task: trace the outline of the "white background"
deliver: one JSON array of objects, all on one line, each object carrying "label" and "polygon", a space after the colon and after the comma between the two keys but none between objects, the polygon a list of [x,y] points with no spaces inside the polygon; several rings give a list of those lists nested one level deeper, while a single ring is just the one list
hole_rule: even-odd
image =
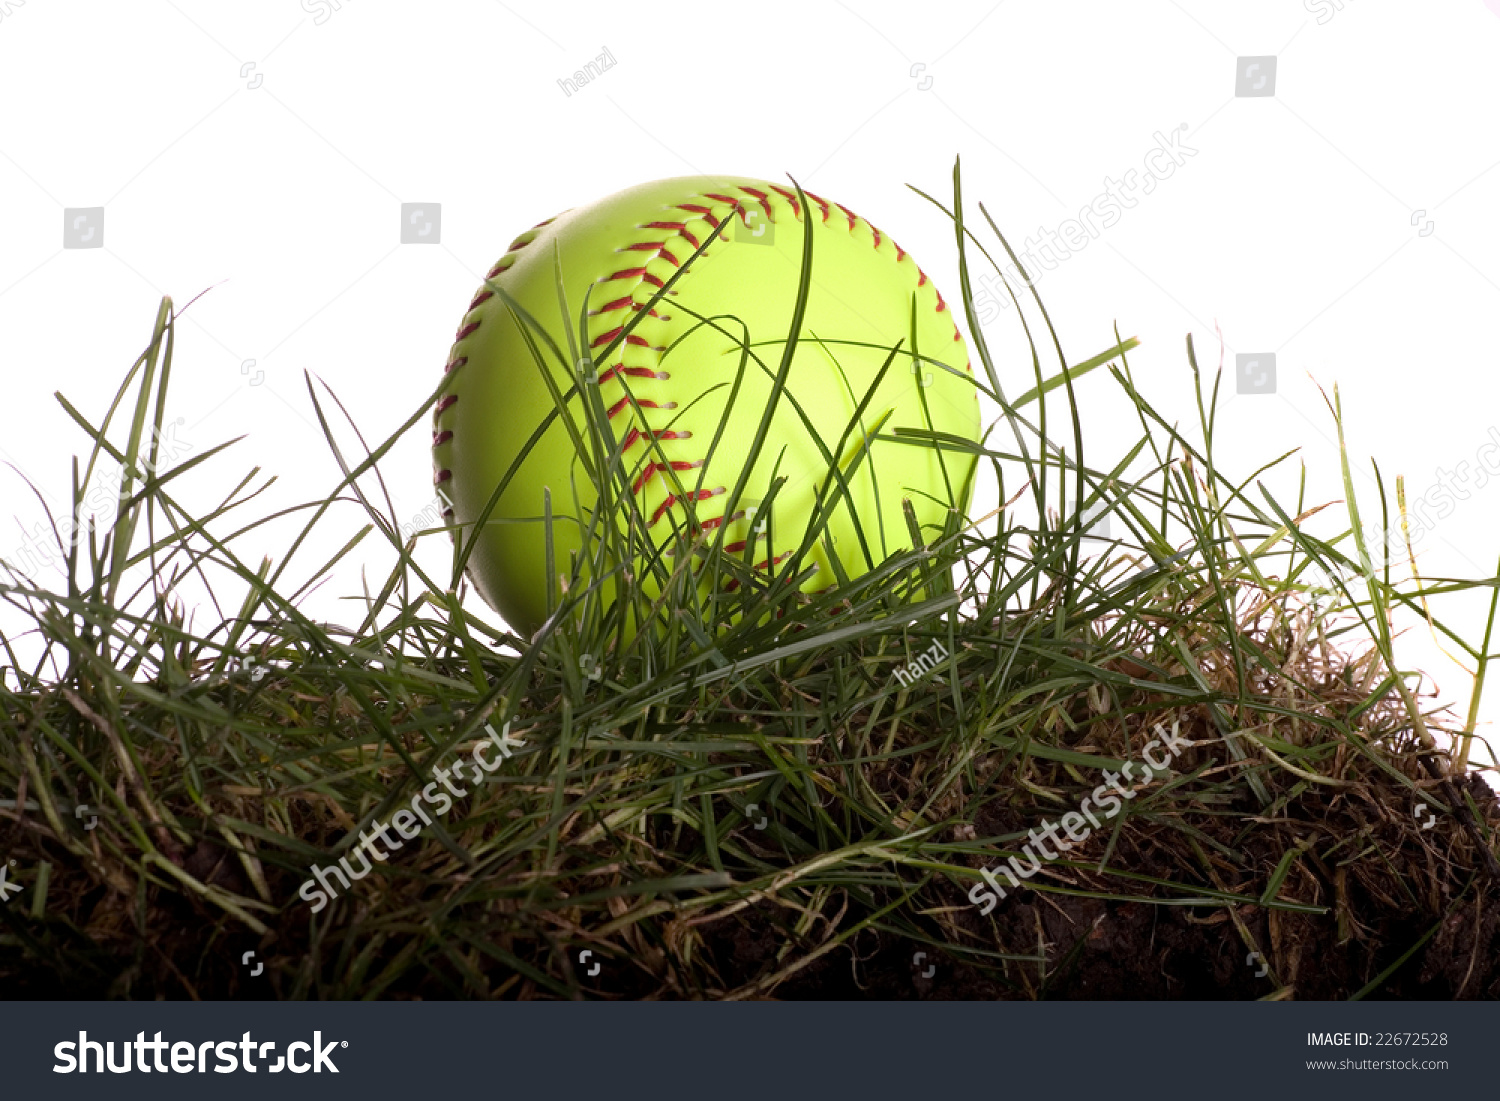
[{"label": "white background", "polygon": [[[1131,363],[1148,398],[1199,440],[1183,337],[1192,332],[1206,373],[1226,363],[1216,448],[1221,468],[1238,479],[1292,448],[1301,453],[1264,480],[1290,511],[1305,460],[1310,504],[1341,498],[1334,421],[1312,381],[1340,388],[1364,508],[1378,511],[1368,457],[1418,499],[1461,461],[1475,471],[1497,432],[1495,321],[1500,303],[1500,0],[1255,0],[1010,0],[944,4],[638,5],[443,0],[419,6],[384,0],[140,0],[0,0],[0,453],[64,512],[71,456],[88,442],[52,396],[59,390],[96,421],[146,339],[163,293],[181,305],[207,289],[182,319],[170,414],[191,454],[240,434],[248,437],[180,494],[196,508],[222,497],[253,465],[280,479],[248,515],[324,496],[339,479],[302,379],[309,371],[339,395],[368,441],[382,440],[431,393],[468,300],[515,233],[555,213],[643,180],[704,172],[796,180],[868,218],[915,255],[951,301],[958,297],[952,224],[905,185],[951,200],[951,166],[961,156],[971,220],[980,200],[1016,245],[1075,216],[1175,130],[1191,156],[1039,283],[1071,362],[1110,345],[1114,326],[1144,341]],[[1426,574],[1482,578],[1495,570],[1497,488],[1475,482],[1417,547]],[[1105,374],[1082,385],[1087,462],[1109,468],[1140,432]],[[383,464],[399,518],[416,519],[433,500],[425,419]],[[1429,670],[1444,698],[1466,706],[1471,678],[1437,651],[1419,621],[1397,644],[1401,665]],[[16,472],[0,467],[0,555],[14,561],[41,508]],[[1031,385],[1012,309],[985,325],[1009,396]],[[352,567],[305,603],[317,617],[349,622],[360,579]],[[1276,353],[1275,393],[1236,394],[1236,354]],[[63,248],[67,208],[103,208],[102,248]],[[401,203],[441,208],[437,244],[400,244]],[[1242,56],[1276,57],[1274,95],[1236,96]],[[1437,599],[1433,610],[1479,642],[1487,599]],[[351,505],[289,571],[300,579],[361,519]],[[570,94],[558,84],[607,49],[614,65]],[[291,528],[283,525],[241,548],[281,560]],[[363,559],[377,588],[391,559],[373,543]],[[422,559],[442,575],[446,541],[427,539]]]}]

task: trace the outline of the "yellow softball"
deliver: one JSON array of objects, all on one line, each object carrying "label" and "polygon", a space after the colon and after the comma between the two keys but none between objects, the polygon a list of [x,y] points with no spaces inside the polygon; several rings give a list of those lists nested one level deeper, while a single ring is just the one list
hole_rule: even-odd
[{"label": "yellow softball", "polygon": [[[686,567],[680,535],[704,534],[757,569],[811,571],[800,586],[809,593],[834,586],[839,568],[853,579],[912,543],[901,502],[910,499],[925,539],[970,503],[975,455],[897,436],[904,427],[977,442],[980,416],[968,354],[947,302],[912,257],[875,226],[841,205],[788,186],[737,177],[688,177],[643,184],[556,216],[517,236],[468,306],[447,361],[445,389],[435,407],[433,445],[436,484],[461,545],[473,544],[466,568],[475,590],[518,632],[530,637],[568,596],[593,582],[594,551],[614,540],[606,525],[636,535],[634,558],[599,579],[598,596],[607,606],[626,571],[648,596],[661,593],[661,574]],[[791,358],[785,360],[801,283],[806,238],[813,248],[808,290]],[[822,532],[809,546],[804,536],[816,516]]]}]

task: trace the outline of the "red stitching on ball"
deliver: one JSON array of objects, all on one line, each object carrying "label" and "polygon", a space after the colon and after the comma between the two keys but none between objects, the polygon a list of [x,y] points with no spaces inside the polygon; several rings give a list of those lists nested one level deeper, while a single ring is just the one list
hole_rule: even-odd
[{"label": "red stitching on ball", "polygon": [[858,218],[855,214],[846,207],[841,204],[834,204],[847,215],[849,223],[848,229],[852,232],[856,225]]},{"label": "red stitching on ball", "polygon": [[452,474],[451,470],[445,468],[438,471],[434,479],[434,485],[440,485],[451,480]]},{"label": "red stitching on ball", "polygon": [[739,189],[755,198],[761,205],[768,219],[771,219],[772,213],[767,193],[744,185],[739,185]]},{"label": "red stitching on ball", "polygon": [[622,364],[615,364],[599,376],[598,382],[603,383],[617,374],[623,374],[627,376],[666,380],[671,376],[667,373],[648,367],[626,367]]},{"label": "red stitching on ball", "polygon": [[480,321],[477,320],[459,329],[455,338],[455,343],[459,342],[475,331],[480,325]]},{"label": "red stitching on ball", "polygon": [[434,415],[440,415],[458,401],[458,395],[446,395],[437,402],[434,408]]},{"label": "red stitching on ball", "polygon": [[468,356],[462,356],[445,364],[443,370],[445,375],[465,365],[468,361]]},{"label": "red stitching on ball", "polygon": [[800,219],[801,215],[800,205],[795,192],[786,189],[772,183],[770,187],[790,203],[793,209],[794,218]]},{"label": "red stitching on ball", "polygon": [[712,227],[717,229],[721,220],[715,217],[711,208],[696,204],[678,204],[677,209],[685,210],[698,215]]},{"label": "red stitching on ball", "polygon": [[672,460],[665,464],[654,461],[648,462],[633,484],[632,492],[638,495],[647,483],[648,484],[658,471],[670,469],[674,471],[684,471],[698,468],[704,464],[702,460],[687,461],[683,460]]},{"label": "red stitching on ball", "polygon": [[448,442],[453,436],[452,430],[438,431],[433,431],[432,447],[434,448]]},{"label": "red stitching on ball", "polygon": [[[702,521],[701,526],[704,530],[711,530],[720,526],[726,521],[726,517],[721,516]],[[742,509],[727,518],[730,522],[743,518],[747,513]]]},{"label": "red stitching on ball", "polygon": [[670,229],[675,231],[692,245],[695,250],[700,247],[700,242],[688,231],[685,222],[662,222],[658,221],[645,224],[637,228],[650,229]]},{"label": "red stitching on ball", "polygon": [[[793,553],[788,551],[772,559],[756,564],[753,568],[757,570],[765,570],[773,565],[778,565]],[[739,585],[738,579],[731,579],[723,585],[726,591],[736,591]],[[777,617],[781,617],[782,613],[778,608]],[[738,549],[743,549],[742,543]]]},{"label": "red stitching on ball", "polygon": [[622,452],[628,449],[636,443],[648,437],[658,440],[690,439],[693,434],[689,431],[661,430],[647,430],[643,432],[632,425],[626,436],[622,448]]},{"label": "red stitching on ball", "polygon": [[[637,404],[643,408],[668,409],[675,409],[678,405],[674,402],[657,403],[653,401],[644,399],[637,399]],[[612,418],[618,413],[630,405],[629,398],[622,398],[607,410],[607,417]]]},{"label": "red stitching on ball", "polygon": [[597,316],[601,314],[631,307],[639,308],[639,304],[634,303],[632,295],[626,295],[595,309],[588,310],[588,316]]},{"label": "red stitching on ball", "polygon": [[680,266],[679,262],[673,254],[665,248],[666,242],[646,242],[636,243],[624,246],[616,251],[651,251],[656,253],[658,257],[666,259],[675,267]]},{"label": "red stitching on ball", "polygon": [[[742,509],[727,517],[723,516],[709,518],[701,521],[695,528],[695,534],[704,533],[716,529],[726,522],[745,518],[746,511]],[[726,548],[728,550],[742,549],[745,543],[740,543]],[[664,552],[669,556],[674,556],[674,551],[669,548]]]},{"label": "red stitching on ball", "polygon": [[485,288],[478,293],[471,302],[468,309],[472,311],[485,301],[493,296],[493,291],[487,288]]},{"label": "red stitching on ball", "polygon": [[813,193],[804,191],[804,193],[809,198],[819,204],[822,215],[822,222],[826,224],[830,211],[828,202],[820,197]]},{"label": "red stitching on ball", "polygon": [[[623,332],[623,326],[618,326],[595,338],[591,343],[591,347],[599,347],[608,343]],[[625,344],[644,347],[651,347],[647,339],[634,333],[625,336]]]},{"label": "red stitching on ball", "polygon": [[[651,526],[658,522],[668,509],[677,505],[679,501],[676,495],[669,495],[654,511],[648,526]],[[728,492],[724,486],[713,490],[704,490],[690,491],[687,496],[693,500],[705,500]]]},{"label": "red stitching on ball", "polygon": [[623,269],[596,280],[597,284],[627,278],[637,278],[659,289],[664,286],[664,281],[648,272],[645,267]]}]

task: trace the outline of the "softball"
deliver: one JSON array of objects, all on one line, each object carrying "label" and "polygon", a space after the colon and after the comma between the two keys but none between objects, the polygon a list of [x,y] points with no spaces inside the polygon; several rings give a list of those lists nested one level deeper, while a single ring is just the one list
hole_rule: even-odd
[{"label": "softball", "polygon": [[[897,428],[934,431],[977,442],[980,412],[967,351],[947,303],[913,258],[872,224],[838,204],[788,186],[738,177],[686,177],[643,184],[556,216],[517,236],[470,303],[449,354],[432,432],[435,481],[456,539],[475,544],[465,569],[475,589],[514,629],[530,638],[569,593],[590,583],[587,546],[602,540],[598,457],[588,425],[604,426],[626,476],[609,484],[616,503],[634,501],[642,554],[624,566],[649,596],[662,591],[643,557],[681,567],[681,533],[705,532],[759,571],[780,570],[803,545],[809,518],[823,516],[826,531],[795,563],[803,592],[825,591],[838,581],[833,555],[847,577],[857,577],[912,543],[901,502],[910,498],[924,539],[971,500],[975,455],[895,438]],[[812,264],[804,315],[780,394],[776,383],[792,328],[803,262],[805,219],[811,219]],[[612,572],[599,585],[606,607],[617,591]],[[551,571],[544,504],[550,490]],[[476,540],[471,533],[503,484]],[[604,413],[589,421],[584,402]]]}]

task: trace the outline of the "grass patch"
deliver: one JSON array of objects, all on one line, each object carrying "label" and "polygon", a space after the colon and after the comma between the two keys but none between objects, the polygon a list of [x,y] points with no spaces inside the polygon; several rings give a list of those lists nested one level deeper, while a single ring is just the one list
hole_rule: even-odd
[{"label": "grass patch", "polygon": [[[620,447],[582,384],[556,397],[584,407],[590,475],[620,514],[600,516],[580,583],[534,640],[505,633],[464,607],[464,531],[407,538],[378,474],[381,458],[430,412],[438,391],[383,443],[352,458],[337,441],[328,393],[307,389],[344,476],[324,498],[248,519],[263,486],[253,470],[213,509],[195,516],[175,500],[179,478],[227,459],[226,444],[176,464],[161,455],[178,312],[164,299],[149,343],[98,423],[58,395],[92,444],[74,479],[74,517],[51,518],[67,584],[49,588],[12,568],[0,593],[27,621],[0,654],[0,838],[24,895],[0,908],[0,973],[11,996],[368,998],[1139,997],[1489,996],[1500,988],[1492,831],[1500,815],[1470,751],[1495,618],[1495,580],[1395,581],[1388,545],[1369,547],[1344,456],[1346,530],[1325,541],[1307,530],[1324,506],[1278,503],[1255,472],[1228,476],[1213,460],[1219,374],[1206,380],[1187,341],[1199,414],[1197,443],[1164,420],[1134,382],[1126,338],[1081,363],[1067,360],[1039,298],[1016,302],[1031,348],[1032,388],[1008,399],[974,316],[968,271],[1008,245],[986,212],[983,240],[966,226],[956,166],[951,218],[981,386],[1005,411],[1004,425],[980,444],[905,432],[902,443],[978,455],[1010,502],[1029,494],[1039,520],[984,533],[960,517],[826,595],[801,593],[796,563],[758,574],[688,522],[674,557],[654,557],[655,599],[619,565],[645,546],[620,460]],[[1119,812],[984,913],[969,898],[982,876],[1140,755],[1158,728],[1190,743],[1166,770],[1138,776]],[[478,747],[499,764],[410,840],[316,910],[301,891],[312,867],[331,867]],[[1390,616],[1413,608],[1474,664],[1475,688],[1464,723],[1421,708],[1395,655]],[[367,540],[384,540],[397,561],[346,627],[311,620],[298,604]],[[1139,414],[1140,440],[1100,468],[1086,466],[1076,386],[1110,378]],[[1428,598],[1491,589],[1483,642],[1463,641],[1431,614]],[[113,522],[72,539],[95,469],[121,469]],[[356,509],[364,515],[339,553],[293,577],[311,533]],[[293,518],[304,525],[279,562],[247,563],[235,550],[250,535]],[[414,560],[415,538],[455,536],[452,572],[434,578]],[[1087,538],[1081,517],[1102,501],[1128,532],[1109,545]],[[194,579],[238,601],[186,613],[176,590]],[[747,340],[745,366],[784,373],[790,358],[762,363]],[[1050,440],[1064,398],[1072,447]],[[1401,531],[1380,482],[1383,527]],[[266,968],[255,978],[241,960],[251,950]],[[896,677],[926,653],[921,676]]]}]

